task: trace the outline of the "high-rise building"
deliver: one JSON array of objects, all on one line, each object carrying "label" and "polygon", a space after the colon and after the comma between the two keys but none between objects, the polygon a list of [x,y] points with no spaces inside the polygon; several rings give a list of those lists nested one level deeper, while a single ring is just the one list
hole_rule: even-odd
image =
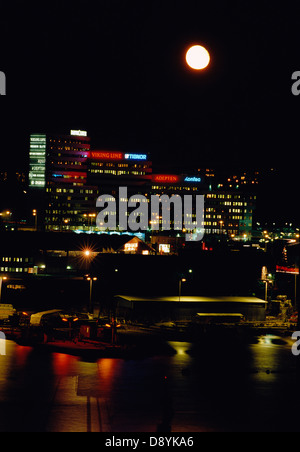
[{"label": "high-rise building", "polygon": [[96,202],[99,194],[110,194],[114,196],[118,194],[119,187],[123,186],[128,188],[128,196],[138,193],[144,194],[149,187],[151,182],[152,164],[147,154],[104,150],[91,150],[90,139],[85,131],[72,130],[69,135],[59,135],[33,134],[30,138],[30,154],[29,187],[35,196],[35,214],[38,219],[38,227],[47,231],[96,231]]},{"label": "high-rise building", "polygon": [[71,130],[70,135],[58,135],[34,134],[30,136],[29,183],[29,187],[37,202],[37,215],[39,228],[48,231],[76,230],[80,226],[89,229],[91,222],[91,213],[95,208],[95,200],[98,194],[97,187],[88,185],[88,165],[90,146],[90,139],[85,131]]},{"label": "high-rise building", "polygon": [[226,235],[229,237],[234,238],[239,237],[245,239],[251,239],[252,227],[252,218],[255,207],[256,196],[248,193],[233,191],[216,191],[205,193],[205,228],[206,234],[211,234]]},{"label": "high-rise building", "polygon": [[[204,194],[204,224],[205,234],[210,235],[225,235],[231,238],[237,238],[250,239],[252,231],[252,218],[256,200],[256,195],[242,190],[232,189],[225,190],[211,190],[200,176],[176,175],[161,175],[157,174],[152,176],[152,185],[151,194],[167,194],[169,195],[174,194],[185,195],[189,194],[196,195]],[[193,221],[195,219],[193,214]]]},{"label": "high-rise building", "polygon": [[147,154],[141,153],[126,153],[118,151],[95,150],[91,150],[89,159],[88,174],[88,179],[90,184],[97,185],[102,194],[108,194],[117,195],[120,186],[127,187],[129,195],[139,193],[143,194],[147,192],[147,187],[151,181],[152,173],[152,163]]},{"label": "high-rise building", "polygon": [[[104,232],[105,224],[98,229],[96,225],[97,210],[96,201],[100,195],[108,194],[115,198],[119,196],[119,187],[126,187],[128,198],[136,194],[144,195],[150,201],[151,195],[205,195],[204,215],[204,228],[207,235],[222,235],[232,238],[251,239],[252,219],[256,197],[250,189],[257,184],[256,173],[253,178],[244,173],[237,180],[237,176],[227,177],[229,186],[219,179],[215,180],[216,176],[213,170],[198,171],[194,174],[152,174],[152,163],[148,154],[96,149],[91,148],[90,139],[85,131],[72,130],[69,135],[32,134],[30,138],[30,153],[29,186],[40,200],[40,205],[35,206],[36,228],[52,231]],[[186,230],[179,231],[172,222],[173,228],[169,235],[177,238],[184,237]],[[157,236],[160,231],[151,232],[153,219],[148,214],[149,222],[148,235]],[[191,223],[196,219],[194,210],[190,217]],[[179,224],[187,223],[180,218]],[[158,225],[161,219],[157,217]]]}]

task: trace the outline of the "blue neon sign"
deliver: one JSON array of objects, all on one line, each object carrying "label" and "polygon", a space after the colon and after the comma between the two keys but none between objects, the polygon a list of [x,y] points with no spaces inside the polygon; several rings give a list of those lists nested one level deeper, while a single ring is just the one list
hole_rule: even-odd
[{"label": "blue neon sign", "polygon": [[145,154],[125,154],[125,159],[134,160],[147,160],[147,155]]},{"label": "blue neon sign", "polygon": [[199,177],[187,177],[183,180],[186,182],[200,183],[202,179]]}]

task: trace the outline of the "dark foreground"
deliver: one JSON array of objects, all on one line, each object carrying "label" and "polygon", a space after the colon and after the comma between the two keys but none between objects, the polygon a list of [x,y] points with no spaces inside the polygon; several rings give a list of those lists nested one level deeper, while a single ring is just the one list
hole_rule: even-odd
[{"label": "dark foreground", "polygon": [[300,431],[296,415],[298,390],[296,375],[297,358],[291,354],[291,338],[265,334],[247,342],[216,337],[200,343],[153,341],[152,336],[132,334],[131,340],[140,343],[141,347],[154,345],[155,353],[122,358],[91,358],[76,356],[49,349],[21,346],[12,341],[6,341],[6,355],[0,355],[0,432],[87,432],[91,431],[114,432],[154,432],[253,431]]}]

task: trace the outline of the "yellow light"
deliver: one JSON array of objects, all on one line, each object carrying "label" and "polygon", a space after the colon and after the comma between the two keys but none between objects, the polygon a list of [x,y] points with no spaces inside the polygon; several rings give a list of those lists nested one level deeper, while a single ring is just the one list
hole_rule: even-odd
[{"label": "yellow light", "polygon": [[210,61],[210,55],[209,53],[203,46],[199,45],[195,45],[191,47],[190,47],[186,54],[186,61],[189,67],[195,70],[201,70],[207,67]]},{"label": "yellow light", "polygon": [[88,257],[91,255],[91,251],[89,250],[85,250],[84,253],[85,256]]}]

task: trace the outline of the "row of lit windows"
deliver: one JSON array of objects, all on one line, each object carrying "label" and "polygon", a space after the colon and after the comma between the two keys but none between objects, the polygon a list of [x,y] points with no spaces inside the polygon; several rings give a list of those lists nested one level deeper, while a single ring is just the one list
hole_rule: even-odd
[{"label": "row of lit windows", "polygon": [[162,193],[164,191],[170,192],[171,191],[175,192],[182,191],[198,191],[198,187],[184,186],[177,185],[175,186],[163,186],[159,185],[157,186],[153,185],[152,188],[152,190],[158,190]]},{"label": "row of lit windows", "polygon": [[[56,188],[55,191],[57,193],[62,193],[66,194],[67,193],[72,194],[74,193],[74,189],[68,189]],[[81,189],[75,192],[78,194],[93,194],[94,192],[94,190],[90,189]],[[47,188],[46,191],[51,193],[52,191],[52,189],[51,188]]]},{"label": "row of lit windows", "polygon": [[122,163],[104,162],[96,162],[92,161],[91,164],[91,166],[96,167],[104,167],[102,166],[113,168],[129,168],[144,169],[148,168],[148,165],[146,164],[137,164],[130,165],[127,163]]},{"label": "row of lit windows", "polygon": [[56,209],[57,210],[46,210],[46,214],[56,214],[58,215],[63,213],[65,215],[78,215],[78,211],[71,210],[62,212],[61,211]]},{"label": "row of lit windows", "polygon": [[[206,228],[206,234],[224,234],[224,231],[219,229],[212,229],[208,228],[207,230]],[[239,232],[238,229],[231,229],[226,231],[229,235],[234,235],[238,233]]]},{"label": "row of lit windows", "polygon": [[125,171],[107,170],[102,170],[92,169],[91,172],[93,174],[112,174],[118,176],[127,174],[127,175],[144,176],[146,173],[142,171],[131,171],[133,170],[127,171],[129,170]]},{"label": "row of lit windows", "polygon": [[17,273],[28,272],[28,268],[24,268],[18,267],[17,268],[13,267],[0,267],[0,271],[3,272]]},{"label": "row of lit windows", "polygon": [[22,263],[23,261],[25,262],[29,262],[29,258],[15,257],[3,257],[0,259],[4,262],[15,262]]},{"label": "row of lit windows", "polygon": [[86,167],[86,162],[82,162],[77,160],[76,161],[72,161],[71,160],[67,161],[64,162],[62,161],[50,162],[54,165],[58,165],[71,166],[80,166],[85,165]]},{"label": "row of lit windows", "polygon": [[226,198],[227,199],[231,199],[232,195],[228,194],[229,195],[220,194],[216,195],[218,194],[214,194],[210,193],[205,196],[208,198],[218,198],[222,199]]},{"label": "row of lit windows", "polygon": [[[216,199],[241,199],[241,195],[222,194],[221,194],[210,193],[206,194],[207,199],[208,198]],[[251,199],[252,199],[252,196],[248,197]],[[253,198],[256,199],[256,197]]]}]

